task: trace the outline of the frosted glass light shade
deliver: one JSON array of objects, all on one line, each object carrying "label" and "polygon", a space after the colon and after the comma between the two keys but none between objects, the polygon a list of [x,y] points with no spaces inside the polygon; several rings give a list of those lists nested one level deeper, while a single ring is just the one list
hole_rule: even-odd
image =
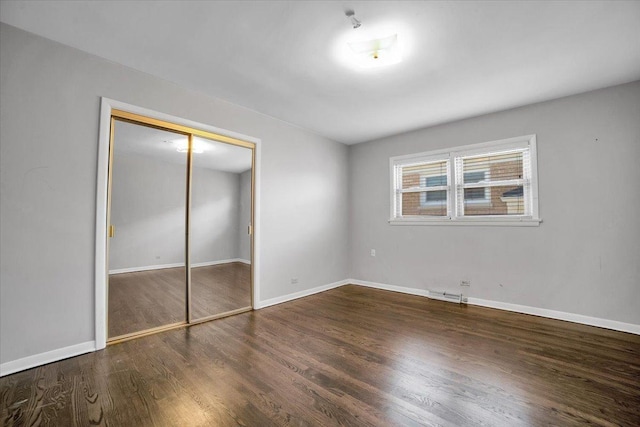
[{"label": "frosted glass light shade", "polygon": [[369,40],[347,43],[353,53],[354,59],[358,65],[364,68],[373,68],[395,64],[401,62],[402,58],[400,46],[398,42],[398,35],[394,34],[387,37]]}]

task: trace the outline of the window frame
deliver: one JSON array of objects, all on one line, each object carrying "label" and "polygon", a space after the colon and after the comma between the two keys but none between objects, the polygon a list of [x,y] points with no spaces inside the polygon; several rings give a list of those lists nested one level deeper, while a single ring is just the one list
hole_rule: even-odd
[{"label": "window frame", "polygon": [[[536,134],[523,136],[419,153],[391,157],[389,161],[390,167],[390,215],[389,224],[394,225],[468,225],[529,226],[538,226],[542,221],[539,216],[538,201],[537,154]],[[456,176],[456,162],[465,157],[507,151],[518,151],[528,148],[529,167],[528,186],[529,200],[524,200],[528,205],[525,211],[530,214],[518,215],[484,215],[460,216],[457,211],[458,206],[456,202],[459,192],[465,190]],[[423,163],[447,160],[447,216],[435,216],[421,215],[402,217],[396,217],[399,190],[396,186],[403,167]],[[471,203],[486,203],[486,199]],[[488,177],[491,171],[486,171]]]}]

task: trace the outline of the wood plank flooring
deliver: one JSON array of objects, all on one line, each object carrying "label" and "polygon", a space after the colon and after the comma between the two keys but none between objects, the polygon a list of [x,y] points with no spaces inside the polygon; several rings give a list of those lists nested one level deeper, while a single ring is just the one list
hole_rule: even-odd
[{"label": "wood plank flooring", "polygon": [[366,426],[572,426],[576,425],[640,426],[640,336],[554,320],[478,307],[458,305],[356,286],[347,286],[268,308],[186,328],[162,333],[107,347],[103,350],[0,378],[0,418],[5,426],[55,425],[60,426],[326,426],[343,425]]},{"label": "wood plank flooring", "polygon": [[251,266],[238,262],[219,265],[192,268],[191,278],[192,288],[192,302],[193,318],[198,319],[244,307],[251,307]]},{"label": "wood plank flooring", "polygon": [[[162,269],[109,275],[108,334],[109,338],[170,324],[185,321],[186,311],[185,267]],[[238,262],[233,262],[218,265],[192,268],[192,307],[194,319],[222,313],[251,305],[250,265]]]}]

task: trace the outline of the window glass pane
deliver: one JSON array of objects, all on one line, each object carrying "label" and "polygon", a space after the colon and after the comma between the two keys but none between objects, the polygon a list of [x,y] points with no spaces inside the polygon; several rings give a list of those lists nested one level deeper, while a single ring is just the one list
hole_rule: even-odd
[{"label": "window glass pane", "polygon": [[434,186],[447,185],[447,160],[408,166],[402,166],[402,189],[417,188],[417,187]]},{"label": "window glass pane", "polygon": [[468,172],[464,173],[464,183],[476,183],[484,180],[486,172],[485,171],[482,171],[478,172]]},{"label": "window glass pane", "polygon": [[425,201],[428,202],[437,202],[446,201],[446,190],[441,190],[437,191],[425,192]]},{"label": "window glass pane", "polygon": [[467,200],[485,200],[487,193],[485,189],[486,188],[466,188],[468,189],[464,189],[464,199]]},{"label": "window glass pane", "polygon": [[[447,216],[447,210],[446,191],[435,191],[433,192],[425,192],[403,193],[402,196],[402,209],[401,216]],[[441,200],[432,200],[431,197],[441,197]],[[431,196],[438,193],[444,193],[443,195],[437,196]],[[429,199],[429,203],[424,202]]]},{"label": "window glass pane", "polygon": [[[422,204],[444,202],[446,205],[447,194],[447,190],[438,190],[436,191],[431,191],[423,193],[421,198]],[[441,175],[439,176],[426,177],[422,180],[424,181],[423,186],[428,187],[447,186],[447,175]]]},{"label": "window glass pane", "polygon": [[[489,200],[489,193],[483,188],[468,188],[464,190],[464,200],[474,200],[476,201]],[[479,171],[475,172],[468,172],[464,173],[463,179],[465,184],[472,183],[477,183],[485,180],[487,175],[486,171]]]},{"label": "window glass pane", "polygon": [[447,179],[446,175],[439,175],[441,176],[425,177],[425,186],[428,187],[442,186],[447,185]]},{"label": "window glass pane", "polygon": [[[465,216],[490,215],[523,215],[525,211],[524,191],[522,186],[496,186],[491,187],[472,189],[465,189],[464,212]],[[489,196],[487,203],[477,204],[472,197],[468,197],[470,190],[479,192],[478,193],[482,192],[482,198],[485,198],[485,190]]]},{"label": "window glass pane", "polygon": [[[499,181],[523,178],[523,151],[500,153],[488,154],[485,156],[465,158],[463,160],[464,184],[478,182],[483,180],[494,181]],[[488,172],[488,176],[482,176]]]}]

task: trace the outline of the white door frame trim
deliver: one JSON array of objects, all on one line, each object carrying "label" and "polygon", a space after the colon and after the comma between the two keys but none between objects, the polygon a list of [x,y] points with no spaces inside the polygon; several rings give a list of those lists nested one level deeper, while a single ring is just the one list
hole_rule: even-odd
[{"label": "white door frame trim", "polygon": [[261,140],[256,138],[190,120],[102,97],[101,102],[98,152],[96,206],[95,286],[95,341],[96,351],[105,348],[107,337],[107,288],[106,284],[107,276],[106,254],[107,242],[107,204],[110,128],[111,115],[113,108],[153,118],[255,143],[254,188],[253,260],[253,300],[255,306],[260,300],[260,195],[260,182]]}]

